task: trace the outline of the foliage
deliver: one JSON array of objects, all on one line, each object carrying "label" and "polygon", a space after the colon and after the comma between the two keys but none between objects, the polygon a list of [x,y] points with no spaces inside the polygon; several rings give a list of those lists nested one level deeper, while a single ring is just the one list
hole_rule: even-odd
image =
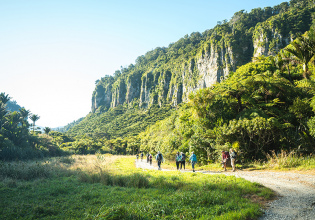
[{"label": "foliage", "polygon": [[241,160],[246,161],[257,159],[265,159],[272,151],[279,152],[283,150],[296,150],[300,153],[314,153],[314,103],[314,86],[313,76],[314,72],[310,72],[310,79],[304,79],[300,63],[291,64],[289,68],[281,68],[278,57],[284,54],[282,50],[278,56],[261,57],[255,61],[242,66],[224,81],[210,88],[202,89],[191,94],[189,105],[184,105],[170,117],[150,127],[144,132],[139,135],[141,142],[141,149],[145,151],[155,151],[160,150],[171,159],[179,149],[187,152],[195,151],[203,163],[211,162],[219,160],[220,150],[227,150],[233,146],[237,145]]},{"label": "foliage", "polygon": [[[41,135],[34,132],[35,122],[38,120],[39,116],[34,114],[30,117],[30,111],[20,107],[19,111],[8,111],[6,104],[9,102],[10,98],[8,94],[2,93],[0,95],[0,160],[8,160],[26,159],[41,158],[47,156],[59,156],[64,154],[56,145],[52,143],[52,139],[46,136]],[[32,134],[29,131],[30,125],[27,120],[29,117],[34,119],[33,130]]]},{"label": "foliage", "polygon": [[61,149],[79,154],[97,153],[95,152],[118,154],[136,154],[139,150],[140,144],[137,135],[155,122],[169,116],[173,110],[171,106],[160,107],[156,105],[151,106],[149,109],[140,109],[121,105],[115,108],[112,108],[103,113],[89,115],[85,118],[76,126],[70,129],[63,135],[71,137],[73,140],[67,143],[61,141]]},{"label": "foliage", "polygon": [[59,128],[57,128],[57,131],[62,132],[66,132],[71,128],[80,123],[84,118],[84,117],[80,118],[79,119],[72,122],[63,127]]}]

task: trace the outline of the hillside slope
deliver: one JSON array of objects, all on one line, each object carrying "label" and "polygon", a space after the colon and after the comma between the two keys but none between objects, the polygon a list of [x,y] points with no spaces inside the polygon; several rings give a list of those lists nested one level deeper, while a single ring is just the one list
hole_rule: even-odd
[{"label": "hillside slope", "polygon": [[[72,136],[88,133],[104,133],[107,138],[125,137],[129,134],[133,136],[144,130],[147,126],[141,126],[147,117],[141,117],[148,109],[169,106],[175,107],[183,102],[187,102],[189,94],[203,88],[208,88],[228,77],[230,73],[234,72],[241,66],[251,61],[253,57],[264,55],[275,55],[298,36],[308,30],[312,23],[312,15],[315,11],[311,1],[306,0],[302,1],[291,1],[290,4],[285,2],[275,7],[257,8],[248,13],[244,11],[236,12],[230,21],[225,21],[211,29],[201,33],[196,32],[185,36],[167,47],[157,48],[137,58],[136,63],[115,72],[113,76],[107,75],[96,82],[95,90],[92,95],[92,102],[91,113],[80,123],[69,129],[68,133]],[[130,118],[130,115],[137,115],[138,120],[130,120],[123,125],[123,132],[121,121],[126,122],[125,118]],[[155,110],[154,121],[165,118],[160,115],[159,110]],[[136,128],[137,132],[131,131]]]}]

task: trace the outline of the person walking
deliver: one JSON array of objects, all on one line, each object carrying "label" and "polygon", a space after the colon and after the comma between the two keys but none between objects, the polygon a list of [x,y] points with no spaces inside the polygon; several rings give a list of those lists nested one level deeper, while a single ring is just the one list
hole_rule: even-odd
[{"label": "person walking", "polygon": [[152,154],[150,154],[149,157],[150,166],[152,166]]},{"label": "person walking", "polygon": [[161,170],[161,163],[164,161],[162,153],[159,151],[158,150],[158,154],[156,156],[157,163],[158,165],[158,169]]},{"label": "person walking", "polygon": [[147,153],[146,155],[147,159],[147,163],[149,163],[149,155],[151,154]]},{"label": "person walking", "polygon": [[230,158],[229,153],[223,150],[222,153],[222,163],[224,170],[225,172],[226,170],[226,166],[229,159]]},{"label": "person walking", "polygon": [[143,152],[141,152],[141,163],[143,159]]},{"label": "person walking", "polygon": [[185,161],[186,157],[184,153],[182,151],[181,153],[181,161],[180,162],[181,164],[180,168],[181,170],[183,166],[185,171]]},{"label": "person walking", "polygon": [[181,156],[179,152],[177,152],[175,156],[175,159],[177,170],[179,170],[179,165],[181,161]]},{"label": "person walking", "polygon": [[193,151],[192,154],[189,159],[189,161],[191,161],[193,172],[195,172],[195,165],[197,162],[197,158],[195,154],[194,153]]},{"label": "person walking", "polygon": [[234,173],[235,171],[235,162],[237,155],[237,153],[233,150],[235,149],[231,148],[229,153],[231,162],[232,170]]}]

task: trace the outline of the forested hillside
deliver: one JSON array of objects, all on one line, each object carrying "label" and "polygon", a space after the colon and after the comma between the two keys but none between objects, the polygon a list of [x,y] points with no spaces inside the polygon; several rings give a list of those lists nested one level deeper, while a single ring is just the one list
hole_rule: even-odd
[{"label": "forested hillside", "polygon": [[[233,146],[241,152],[244,158],[265,158],[266,154],[273,150],[298,150],[302,153],[313,152],[314,137],[313,84],[313,47],[309,46],[312,42],[312,31],[308,32],[312,26],[315,9],[311,0],[298,1],[294,0],[274,7],[260,8],[254,9],[250,12],[240,11],[235,13],[232,19],[223,21],[213,28],[202,33],[197,32],[185,36],[167,47],[157,48],[137,58],[136,63],[115,72],[113,76],[108,75],[97,81],[92,97],[92,106],[91,113],[77,125],[68,130],[67,135],[97,139],[107,151],[118,150],[121,154],[135,150],[154,151],[160,150],[169,156],[178,150],[188,152],[194,149],[201,157],[203,162],[216,160],[219,151]],[[82,144],[84,152],[95,151],[92,146]]]}]

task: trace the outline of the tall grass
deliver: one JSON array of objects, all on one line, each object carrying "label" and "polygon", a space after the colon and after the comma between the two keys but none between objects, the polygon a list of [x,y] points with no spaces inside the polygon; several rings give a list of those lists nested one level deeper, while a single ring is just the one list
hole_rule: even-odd
[{"label": "tall grass", "polygon": [[73,159],[70,157],[57,157],[55,158],[51,158],[48,160],[24,161],[20,161],[6,162],[0,161],[0,181],[6,178],[10,178],[16,180],[23,180],[27,181],[36,179],[41,178],[48,178],[56,176],[68,176],[74,173],[68,169],[69,165]]},{"label": "tall grass", "polygon": [[274,169],[297,168],[300,169],[314,169],[315,167],[315,157],[311,155],[305,156],[297,154],[295,151],[288,152],[283,150],[281,152],[277,154],[273,151],[271,154],[267,154],[267,161],[264,165],[264,167]]}]

